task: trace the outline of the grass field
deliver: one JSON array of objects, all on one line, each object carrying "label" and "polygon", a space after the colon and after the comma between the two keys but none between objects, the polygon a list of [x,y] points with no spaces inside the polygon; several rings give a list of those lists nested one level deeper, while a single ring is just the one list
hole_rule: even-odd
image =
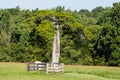
[{"label": "grass field", "polygon": [[63,73],[52,73],[46,74],[45,72],[35,71],[29,71],[31,72],[26,71],[26,64],[24,63],[0,63],[0,80],[120,80],[120,67],[110,67],[94,66],[86,66],[70,65],[65,65],[65,72]]}]

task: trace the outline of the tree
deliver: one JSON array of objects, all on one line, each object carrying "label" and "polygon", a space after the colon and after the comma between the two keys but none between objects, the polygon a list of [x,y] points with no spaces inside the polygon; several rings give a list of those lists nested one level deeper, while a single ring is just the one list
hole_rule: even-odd
[{"label": "tree", "polygon": [[105,9],[104,8],[100,6],[101,7],[97,7],[91,11],[92,16],[96,18],[98,18],[103,11],[104,13]]},{"label": "tree", "polygon": [[[96,50],[97,48],[97,55],[98,53],[101,58],[102,56],[105,57],[105,62],[108,62],[108,65],[117,66],[120,64],[119,59],[118,60],[119,56],[119,52],[120,53],[118,49],[119,49],[120,45],[120,35],[119,37],[120,33],[119,31],[120,29],[120,13],[119,15],[120,11],[120,3],[114,3],[112,8],[109,9],[105,12],[103,14],[99,19],[99,21],[98,19],[100,25],[103,25],[103,28],[101,32],[100,37],[98,40],[97,46]],[[117,55],[118,57],[116,57]]]},{"label": "tree", "polygon": [[[77,14],[80,14],[76,17],[78,18],[79,18],[79,22],[85,25],[85,26],[94,25],[96,24],[96,19],[92,16],[92,12],[90,12],[90,11],[85,9],[81,9]],[[80,17],[78,17],[78,16],[79,16]]]},{"label": "tree", "polygon": [[62,6],[58,6],[55,8],[52,9],[55,10],[57,12],[61,12],[65,10],[65,9],[64,5],[62,8]]},{"label": "tree", "polygon": [[[55,22],[55,19],[57,19],[57,22],[56,22],[57,26],[60,26],[60,31],[62,36],[69,34],[76,33],[76,35],[80,35],[81,33],[81,36],[76,36],[76,38],[72,38],[72,37],[70,38],[74,40],[74,44],[78,44],[78,43],[76,43],[80,41],[77,41],[77,38],[82,41],[82,37],[83,39],[85,35],[82,33],[80,32],[82,32],[84,27],[79,23],[77,22],[71,13],[66,12],[62,11],[64,12],[59,12],[48,10],[39,10],[41,11],[36,12],[34,16],[27,22],[26,21],[26,25],[31,27],[31,35],[34,31],[34,35],[33,36],[36,38],[32,38],[32,35],[31,36],[31,41],[35,42],[39,42],[37,44],[33,43],[31,44],[35,46],[36,46],[39,45],[39,47],[39,48],[43,48],[45,50],[50,50],[48,51],[49,53],[49,57],[50,57],[52,49],[51,51],[51,48],[50,48],[52,45],[53,37],[54,31],[55,33],[54,29],[56,29],[52,23]],[[34,39],[37,39],[37,41],[34,41]],[[50,61],[51,58],[49,58],[50,59],[46,59]],[[45,55],[46,55],[46,53],[42,53]],[[41,44],[42,42],[42,45],[40,45],[38,44]],[[79,44],[81,43],[83,42],[80,42]],[[43,43],[45,43],[44,46]],[[38,36],[35,35],[40,35]],[[79,46],[81,45],[76,45]],[[49,47],[50,49],[48,49]]]},{"label": "tree", "polygon": [[16,8],[12,8],[0,10],[0,38],[1,36],[0,41],[0,53],[1,53],[3,57],[0,58],[1,61],[19,61],[23,62],[27,60],[24,59],[26,59],[26,55],[28,54],[24,54],[26,49],[25,45],[26,46],[28,46],[28,42],[27,44],[28,38],[27,40],[28,36],[28,30],[25,29],[29,29],[24,27],[23,23],[26,19],[32,15],[32,13],[28,10],[19,10],[21,9],[17,6]]}]

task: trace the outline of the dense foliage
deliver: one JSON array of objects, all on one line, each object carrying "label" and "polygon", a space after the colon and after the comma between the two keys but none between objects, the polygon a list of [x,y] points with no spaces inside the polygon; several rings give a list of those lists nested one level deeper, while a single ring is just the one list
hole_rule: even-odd
[{"label": "dense foliage", "polygon": [[63,62],[67,64],[73,64],[94,65],[105,65],[116,66],[120,66],[120,3],[115,3],[114,2],[113,7],[105,8],[101,7],[97,7],[91,11],[84,9],[79,10],[81,11],[72,11],[69,9],[65,10],[65,8],[60,6],[57,7],[49,10],[38,10],[38,9],[30,11],[31,10],[21,10],[18,5],[16,8],[4,9],[0,9],[0,60],[1,62],[5,61],[10,62],[25,62],[34,61],[38,60],[46,62],[51,62],[52,51],[53,43],[53,39],[55,31],[55,27],[53,18],[55,18],[59,21],[60,25],[60,37],[61,41],[60,42],[61,46],[60,53],[61,51],[60,62]]}]

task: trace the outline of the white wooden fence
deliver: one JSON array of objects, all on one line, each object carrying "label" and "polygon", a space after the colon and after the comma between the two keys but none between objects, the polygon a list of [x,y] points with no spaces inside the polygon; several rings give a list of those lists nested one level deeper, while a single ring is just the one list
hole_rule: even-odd
[{"label": "white wooden fence", "polygon": [[46,63],[46,73],[53,72],[64,72],[64,64],[62,63]]},{"label": "white wooden fence", "polygon": [[43,63],[39,63],[29,62],[27,65],[27,71],[36,70],[45,70],[46,66],[46,63],[42,62]]},{"label": "white wooden fence", "polygon": [[46,73],[53,72],[64,72],[64,63],[46,63],[42,62],[40,63],[29,62],[27,65],[27,71],[35,70],[38,71],[45,71]]}]

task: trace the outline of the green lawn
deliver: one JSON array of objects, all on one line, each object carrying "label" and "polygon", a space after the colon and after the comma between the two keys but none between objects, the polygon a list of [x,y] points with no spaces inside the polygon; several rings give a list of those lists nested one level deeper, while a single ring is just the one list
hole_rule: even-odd
[{"label": "green lawn", "polygon": [[24,63],[0,63],[0,80],[120,80],[120,68],[118,67],[109,67],[93,66],[86,66],[70,65],[65,65],[65,72],[63,73],[52,73],[46,74],[45,72],[35,71],[29,71],[31,72],[26,71],[26,64]]}]

